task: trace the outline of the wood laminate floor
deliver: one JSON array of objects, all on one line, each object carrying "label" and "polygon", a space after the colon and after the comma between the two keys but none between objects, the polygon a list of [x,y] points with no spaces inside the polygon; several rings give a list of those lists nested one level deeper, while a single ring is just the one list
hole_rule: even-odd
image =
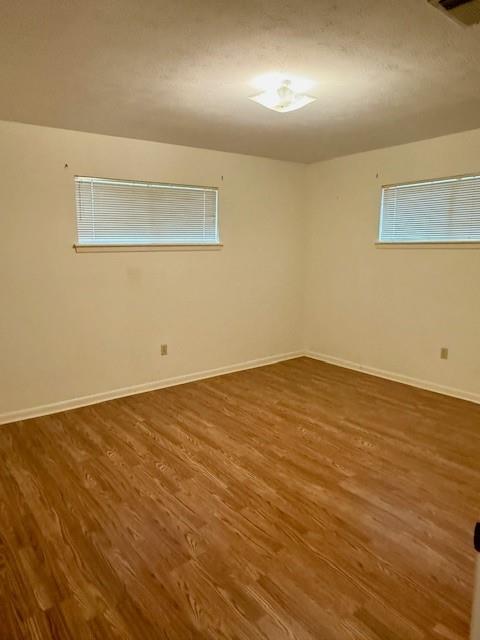
[{"label": "wood laminate floor", "polygon": [[0,427],[0,639],[187,639],[194,638],[297,640],[465,640],[468,636],[474,565],[472,527],[479,514],[480,478],[480,406],[301,358],[287,362]]}]

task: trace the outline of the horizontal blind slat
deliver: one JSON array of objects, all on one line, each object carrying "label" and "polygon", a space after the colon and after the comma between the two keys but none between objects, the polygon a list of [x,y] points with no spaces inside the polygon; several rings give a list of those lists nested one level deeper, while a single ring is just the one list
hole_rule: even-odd
[{"label": "horizontal blind slat", "polygon": [[82,244],[206,244],[218,243],[218,190],[212,187],[204,187],[141,182],[79,176],[75,178],[76,190],[78,242]]},{"label": "horizontal blind slat", "polygon": [[411,184],[391,185],[382,189],[382,204],[379,239],[383,242],[402,242],[457,241],[480,240],[480,176],[466,176],[455,178],[448,178]]}]

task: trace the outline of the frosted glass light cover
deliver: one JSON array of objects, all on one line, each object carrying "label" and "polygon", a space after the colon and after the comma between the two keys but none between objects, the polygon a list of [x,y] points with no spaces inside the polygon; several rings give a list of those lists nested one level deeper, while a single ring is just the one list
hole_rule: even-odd
[{"label": "frosted glass light cover", "polygon": [[272,88],[254,96],[251,96],[250,99],[267,108],[279,112],[290,112],[301,108],[317,100],[314,97],[304,94],[294,92],[290,87],[290,81],[284,81],[276,88]]}]

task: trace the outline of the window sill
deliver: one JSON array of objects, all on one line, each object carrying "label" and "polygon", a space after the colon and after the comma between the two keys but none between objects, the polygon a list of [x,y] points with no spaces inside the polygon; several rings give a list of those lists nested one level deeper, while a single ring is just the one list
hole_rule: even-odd
[{"label": "window sill", "polygon": [[115,245],[111,244],[107,245],[95,244],[91,245],[81,244],[83,245],[74,244],[73,247],[77,253],[120,252],[144,252],[167,251],[214,251],[219,250],[224,246],[220,242],[213,244],[145,244]]},{"label": "window sill", "polygon": [[454,242],[377,242],[375,244],[376,248],[383,249],[480,249],[480,242],[476,241]]}]

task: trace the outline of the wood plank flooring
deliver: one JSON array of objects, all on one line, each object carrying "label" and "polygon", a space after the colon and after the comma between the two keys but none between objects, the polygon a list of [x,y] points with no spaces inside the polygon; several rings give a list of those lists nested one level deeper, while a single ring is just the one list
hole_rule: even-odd
[{"label": "wood plank flooring", "polygon": [[0,639],[130,639],[351,640],[465,640],[468,636],[475,556],[471,539],[480,504],[480,406],[404,386],[304,358],[0,427]]}]

